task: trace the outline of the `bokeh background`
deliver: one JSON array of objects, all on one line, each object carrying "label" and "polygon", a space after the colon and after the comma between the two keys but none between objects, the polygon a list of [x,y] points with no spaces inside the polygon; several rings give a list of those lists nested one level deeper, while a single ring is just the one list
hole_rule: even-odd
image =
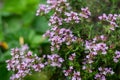
[{"label": "bokeh background", "polygon": [[5,60],[9,59],[11,57],[10,54],[10,49],[15,47],[19,47],[23,44],[28,44],[33,52],[38,53],[40,53],[41,44],[42,45],[44,46],[47,42],[42,38],[42,34],[48,29],[47,21],[45,17],[46,16],[36,16],[36,11],[38,8],[39,3],[43,3],[46,1],[42,0],[0,0],[0,80],[9,80],[10,74],[11,76],[11,72],[8,72],[6,68],[6,65]]},{"label": "bokeh background", "polygon": [[[48,21],[48,17],[50,16],[36,16],[36,10],[38,9],[38,5],[41,3],[45,3],[46,0],[0,0],[0,80],[9,80],[10,74],[11,76],[11,72],[7,71],[6,66],[5,60],[6,60],[10,58],[10,49],[15,47],[19,47],[23,44],[27,44],[29,45],[31,50],[36,53],[44,53],[49,52],[47,45],[49,45],[49,44],[46,39],[42,38],[42,33],[43,35],[48,28],[49,30]],[[90,10],[92,13],[92,21],[94,24],[97,20],[97,18],[96,16],[100,15],[103,13],[120,13],[120,0],[73,0],[73,2],[71,4],[76,2],[75,1],[79,1],[80,3],[78,7],[78,8],[86,6],[88,6]]]}]

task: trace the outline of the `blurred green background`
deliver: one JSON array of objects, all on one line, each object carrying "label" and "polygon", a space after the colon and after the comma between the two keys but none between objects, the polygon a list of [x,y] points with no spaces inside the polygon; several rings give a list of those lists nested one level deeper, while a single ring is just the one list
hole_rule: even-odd
[{"label": "blurred green background", "polygon": [[41,16],[36,16],[36,11],[38,8],[39,3],[44,3],[40,0],[0,0],[0,80],[9,80],[9,78],[11,74],[11,72],[8,72],[6,68],[5,60],[9,59],[10,57],[10,49],[15,47],[19,47],[24,43],[29,45],[32,51],[33,51],[37,53],[40,49],[40,45],[45,44],[47,44],[46,43],[45,39],[42,38],[42,34],[48,29],[47,21],[45,17],[44,16],[40,17]]}]

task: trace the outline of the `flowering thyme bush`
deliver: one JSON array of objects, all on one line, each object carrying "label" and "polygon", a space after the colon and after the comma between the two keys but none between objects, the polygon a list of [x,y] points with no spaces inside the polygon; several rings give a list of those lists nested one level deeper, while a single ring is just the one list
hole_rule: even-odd
[{"label": "flowering thyme bush", "polygon": [[27,75],[31,75],[33,71],[34,72],[39,72],[42,70],[46,70],[53,69],[50,71],[53,71],[51,76],[51,80],[95,80],[93,79],[100,80],[118,80],[120,79],[118,69],[119,71],[120,49],[119,43],[120,35],[119,37],[120,32],[119,23],[119,19],[120,15],[118,14],[106,14],[102,14],[97,17],[99,21],[98,20],[97,24],[93,24],[92,19],[92,15],[88,7],[81,8],[81,10],[75,9],[73,5],[71,5],[71,0],[47,0],[47,4],[40,4],[36,15],[51,15],[49,19],[49,21],[48,25],[50,26],[50,30],[47,30],[43,37],[46,37],[50,43],[50,52],[45,54],[41,54],[44,56],[40,57],[36,56],[38,55],[33,55],[32,52],[27,49],[23,46],[22,48],[18,49],[19,48],[13,49],[12,50],[12,54],[11,52],[12,57],[11,59],[6,61],[8,70],[12,70],[14,73],[10,79],[13,80],[19,80],[23,79]]}]

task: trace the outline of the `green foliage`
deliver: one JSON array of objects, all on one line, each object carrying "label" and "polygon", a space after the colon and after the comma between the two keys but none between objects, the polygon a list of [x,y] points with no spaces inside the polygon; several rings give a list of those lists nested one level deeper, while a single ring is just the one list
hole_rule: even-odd
[{"label": "green foliage", "polygon": [[6,64],[4,62],[0,62],[0,79],[3,80],[9,80],[10,75],[11,77],[11,72],[8,72],[7,68],[6,70]]}]

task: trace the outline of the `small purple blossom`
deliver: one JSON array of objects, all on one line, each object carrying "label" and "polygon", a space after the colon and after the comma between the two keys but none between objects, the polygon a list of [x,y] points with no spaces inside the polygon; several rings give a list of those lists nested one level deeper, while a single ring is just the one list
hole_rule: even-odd
[{"label": "small purple blossom", "polygon": [[40,3],[39,8],[37,11],[36,16],[37,16],[41,13],[47,14],[47,12],[48,14],[50,10],[48,6],[48,5],[41,4]]},{"label": "small purple blossom", "polygon": [[70,55],[68,59],[71,61],[73,61],[75,59],[76,55],[75,53],[74,53]]},{"label": "small purple blossom", "polygon": [[62,63],[63,63],[64,59],[60,57],[60,56],[56,54],[51,54],[53,55],[47,55],[48,60],[48,64],[49,64],[54,67],[61,67]]},{"label": "small purple blossom", "polygon": [[65,11],[65,15],[68,16],[63,20],[68,23],[72,21],[76,22],[74,23],[79,23],[80,22],[80,18],[78,14],[78,13],[71,11],[70,13],[66,12]]},{"label": "small purple blossom", "polygon": [[81,72],[76,72],[74,71],[73,75],[71,80],[81,80],[80,73]]},{"label": "small purple blossom", "polygon": [[58,26],[62,25],[62,23],[63,19],[56,15],[58,14],[54,13],[52,17],[51,15],[48,25],[50,26],[54,25],[52,26]]},{"label": "small purple blossom", "polygon": [[89,11],[88,7],[84,8],[81,8],[81,10],[82,12],[78,15],[84,18],[89,18],[87,17],[91,16],[91,12]]},{"label": "small purple blossom", "polygon": [[71,75],[71,74],[73,70],[73,66],[70,66],[68,70],[63,70],[63,72],[66,77]]},{"label": "small purple blossom", "polygon": [[73,66],[70,66],[69,69],[65,70],[63,70],[64,75],[67,77],[71,77],[71,80],[81,80],[80,73],[79,71],[75,71],[73,68]]},{"label": "small purple blossom", "polygon": [[113,60],[116,64],[119,60],[120,58],[120,51],[116,51],[115,54],[114,58],[113,56]]}]

